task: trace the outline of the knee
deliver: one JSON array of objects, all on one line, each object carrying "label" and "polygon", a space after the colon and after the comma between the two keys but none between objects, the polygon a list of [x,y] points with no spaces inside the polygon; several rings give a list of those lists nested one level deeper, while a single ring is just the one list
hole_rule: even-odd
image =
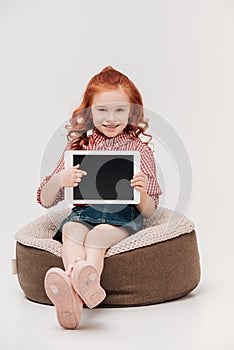
[{"label": "knee", "polygon": [[108,246],[109,248],[108,235],[110,238],[111,232],[113,230],[113,226],[106,224],[100,224],[96,226],[93,229],[88,232],[84,245],[87,247],[101,248],[106,249]]},{"label": "knee", "polygon": [[87,232],[86,232],[85,228],[81,224],[73,222],[67,222],[63,225],[62,232],[62,236],[63,242],[67,240],[65,239],[69,239],[76,243],[83,245],[86,235]]}]

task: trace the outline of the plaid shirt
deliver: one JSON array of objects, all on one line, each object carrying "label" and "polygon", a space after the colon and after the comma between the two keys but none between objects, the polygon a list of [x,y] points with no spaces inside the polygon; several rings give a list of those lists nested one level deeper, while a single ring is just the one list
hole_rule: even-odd
[{"label": "plaid shirt", "polygon": [[[154,156],[153,152],[150,147],[145,144],[138,138],[134,138],[127,134],[121,134],[116,136],[112,138],[107,138],[105,135],[97,133],[95,129],[89,137],[89,144],[83,147],[84,150],[99,150],[106,151],[104,150],[121,151],[140,151],[140,171],[147,175],[148,179],[148,185],[146,191],[148,195],[154,199],[155,203],[155,210],[158,206],[159,200],[159,195],[161,195],[162,191],[157,181],[156,168]],[[46,176],[42,182],[37,190],[37,202],[46,208],[50,208],[43,205],[40,198],[41,194],[41,190],[44,186],[55,173],[61,172],[64,168],[64,152],[70,149],[68,144],[65,148],[58,162],[56,167],[51,175]],[[64,199],[64,187],[61,187],[58,192],[54,203],[50,207],[54,206],[60,201]]]}]

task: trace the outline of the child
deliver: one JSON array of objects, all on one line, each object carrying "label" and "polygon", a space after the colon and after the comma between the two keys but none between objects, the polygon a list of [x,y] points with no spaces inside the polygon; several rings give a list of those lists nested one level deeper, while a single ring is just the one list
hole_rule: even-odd
[{"label": "child", "polygon": [[53,206],[64,199],[64,187],[73,187],[78,186],[84,176],[90,175],[80,168],[79,164],[64,170],[64,152],[68,150],[135,150],[141,153],[140,166],[141,172],[133,177],[130,184],[140,192],[140,203],[136,205],[131,204],[124,206],[119,204],[107,205],[75,205],[66,219],[62,223],[53,238],[63,243],[62,256],[65,271],[58,268],[50,268],[45,277],[45,289],[48,296],[55,306],[59,323],[63,327],[69,329],[76,329],[79,325],[84,302],[89,308],[95,307],[104,300],[106,294],[100,283],[100,278],[103,268],[105,251],[113,245],[142,229],[143,219],[151,216],[157,208],[159,200],[159,196],[162,192],[157,181],[154,155],[147,142],[140,141],[139,135],[152,137],[145,133],[149,123],[144,119],[142,97],[133,83],[128,77],[111,67],[108,66],[90,80],[85,91],[81,105],[73,112],[70,124],[66,126],[68,143],[55,169],[52,174],[44,179],[37,191],[37,201],[46,208]]}]

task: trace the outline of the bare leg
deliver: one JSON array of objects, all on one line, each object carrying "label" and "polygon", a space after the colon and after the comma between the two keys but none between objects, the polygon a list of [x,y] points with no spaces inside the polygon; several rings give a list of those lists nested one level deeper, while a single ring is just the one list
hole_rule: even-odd
[{"label": "bare leg", "polygon": [[[71,280],[74,289],[80,297],[89,308],[93,308],[102,302],[106,296],[106,292],[100,285],[100,277],[103,269],[105,252],[107,248],[128,236],[127,230],[122,227],[118,227],[106,224],[99,224],[86,233],[86,237],[84,242],[84,246],[86,261],[82,261],[75,264],[71,274]],[[77,254],[74,249],[73,253]],[[71,253],[69,257],[71,257]]]},{"label": "bare leg", "polygon": [[68,222],[63,225],[62,235],[63,234],[62,258],[65,269],[67,269],[69,265],[73,263],[75,259],[79,257],[80,259],[85,260],[86,258],[86,254],[84,246],[84,242],[87,234],[89,232],[90,228],[80,223],[72,222]]},{"label": "bare leg", "polygon": [[86,248],[87,260],[88,261],[94,265],[97,269],[98,270],[100,275],[101,275],[104,265],[104,257],[106,249],[100,249],[90,248]]},{"label": "bare leg", "polygon": [[96,267],[101,275],[103,269],[104,263],[104,259],[105,251],[110,247],[120,241],[128,237],[128,231],[123,227],[117,227],[112,225],[104,224],[100,224],[91,229],[87,234],[84,244],[86,255],[86,259],[90,262]]}]

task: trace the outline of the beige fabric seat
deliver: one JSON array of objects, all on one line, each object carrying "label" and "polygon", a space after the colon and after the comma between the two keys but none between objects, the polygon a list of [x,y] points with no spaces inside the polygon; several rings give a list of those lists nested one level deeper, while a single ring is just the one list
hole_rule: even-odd
[{"label": "beige fabric seat", "polygon": [[[200,280],[200,261],[196,235],[194,225],[189,219],[170,209],[159,207],[151,218],[144,221],[144,225],[142,230],[109,248],[106,252],[103,272],[101,278],[101,283],[107,294],[106,298],[98,307],[116,307],[146,305],[177,299],[191,292],[198,284]],[[61,243],[52,239],[59,224],[69,213],[68,208],[54,212],[49,215],[44,215],[36,219],[19,230],[16,235],[16,254],[19,283],[27,298],[40,303],[51,304],[44,290],[44,275],[50,267],[63,267],[61,255]]]}]

